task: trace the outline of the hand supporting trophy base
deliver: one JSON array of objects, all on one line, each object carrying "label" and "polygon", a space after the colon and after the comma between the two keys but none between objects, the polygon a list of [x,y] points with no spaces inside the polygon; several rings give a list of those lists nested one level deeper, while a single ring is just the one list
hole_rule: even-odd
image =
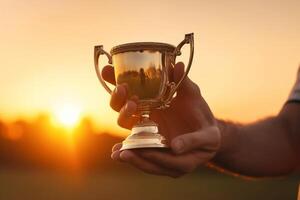
[{"label": "hand supporting trophy base", "polygon": [[[153,109],[164,109],[170,106],[170,104],[178,88],[187,76],[192,64],[194,52],[194,44],[193,33],[186,34],[184,40],[176,47],[172,45],[164,43],[147,42],[131,43],[119,45],[112,48],[110,54],[103,50],[103,45],[95,46],[94,51],[94,57],[95,67],[98,78],[105,89],[111,94],[112,90],[108,87],[101,74],[99,67],[99,59],[100,55],[106,55],[108,59],[108,63],[114,66],[116,84],[126,84],[127,88],[128,98],[137,97],[138,111],[136,115],[139,117],[139,121],[133,127],[129,136],[123,141],[121,150],[140,148],[166,148],[168,145],[162,133],[159,132],[159,127],[155,122],[150,119],[150,114]],[[186,44],[190,44],[190,54],[188,63],[184,74],[178,83],[173,82],[172,77],[170,73],[175,65],[177,56],[181,55],[181,48]]]}]

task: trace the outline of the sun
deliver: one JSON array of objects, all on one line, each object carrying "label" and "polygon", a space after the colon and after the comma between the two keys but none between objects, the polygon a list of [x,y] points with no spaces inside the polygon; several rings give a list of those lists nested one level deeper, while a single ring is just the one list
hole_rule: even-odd
[{"label": "sun", "polygon": [[67,127],[72,127],[76,125],[80,118],[80,108],[77,106],[70,104],[66,104],[62,106],[55,109],[55,113],[54,113],[56,118],[58,122]]}]

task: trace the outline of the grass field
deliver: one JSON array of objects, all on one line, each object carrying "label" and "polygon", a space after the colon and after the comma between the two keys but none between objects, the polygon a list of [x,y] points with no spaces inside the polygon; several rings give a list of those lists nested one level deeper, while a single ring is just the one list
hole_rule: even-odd
[{"label": "grass field", "polygon": [[262,199],[283,200],[296,199],[299,176],[295,176],[283,179],[252,181],[247,181],[224,175],[208,171],[199,172],[177,179],[173,179],[165,177],[158,177],[144,174],[140,172],[128,169],[124,170],[115,170],[103,172],[91,173],[79,176],[56,173],[52,172],[28,170],[20,170],[2,169],[0,172],[0,200],[59,200],[80,200],[112,199],[133,200],[152,200],[169,199],[176,200],[182,199],[187,200],[200,199],[207,200],[228,199],[258,200]]}]

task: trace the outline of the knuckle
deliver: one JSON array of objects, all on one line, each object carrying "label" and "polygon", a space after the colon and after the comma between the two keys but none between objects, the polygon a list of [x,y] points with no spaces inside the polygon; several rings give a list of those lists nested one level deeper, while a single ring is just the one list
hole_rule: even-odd
[{"label": "knuckle", "polygon": [[199,86],[189,78],[188,78],[184,81],[186,81],[186,84],[189,89],[190,87],[190,91],[193,92],[193,95],[197,96],[201,95],[201,92]]},{"label": "knuckle", "polygon": [[192,82],[192,86],[194,91],[195,91],[195,94],[200,95],[201,95],[201,91],[199,87],[196,83]]}]

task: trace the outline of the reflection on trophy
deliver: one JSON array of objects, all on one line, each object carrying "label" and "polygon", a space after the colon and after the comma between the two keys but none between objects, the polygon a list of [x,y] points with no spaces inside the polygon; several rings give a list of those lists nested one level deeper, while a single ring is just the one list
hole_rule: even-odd
[{"label": "reflection on trophy", "polygon": [[[123,44],[112,48],[110,54],[103,50],[103,46],[95,46],[94,53],[94,59],[96,72],[99,79],[104,88],[111,94],[112,90],[107,85],[101,75],[98,62],[100,55],[106,55],[109,63],[113,65],[115,73],[116,84],[127,84],[128,96],[130,98],[134,96],[138,97],[138,110],[139,122],[133,127],[130,135],[123,141],[122,150],[126,149],[143,148],[160,148],[167,147],[165,139],[159,132],[159,128],[157,124],[149,118],[152,110],[157,109],[164,109],[168,107],[175,94],[177,89],[186,77],[191,67],[194,51],[194,44],[193,33],[186,34],[184,40],[176,47],[172,45],[164,43],[144,42]],[[170,73],[176,62],[176,57],[181,55],[181,48],[186,44],[190,44],[190,56],[185,73],[178,83],[173,82],[170,78]]]}]

